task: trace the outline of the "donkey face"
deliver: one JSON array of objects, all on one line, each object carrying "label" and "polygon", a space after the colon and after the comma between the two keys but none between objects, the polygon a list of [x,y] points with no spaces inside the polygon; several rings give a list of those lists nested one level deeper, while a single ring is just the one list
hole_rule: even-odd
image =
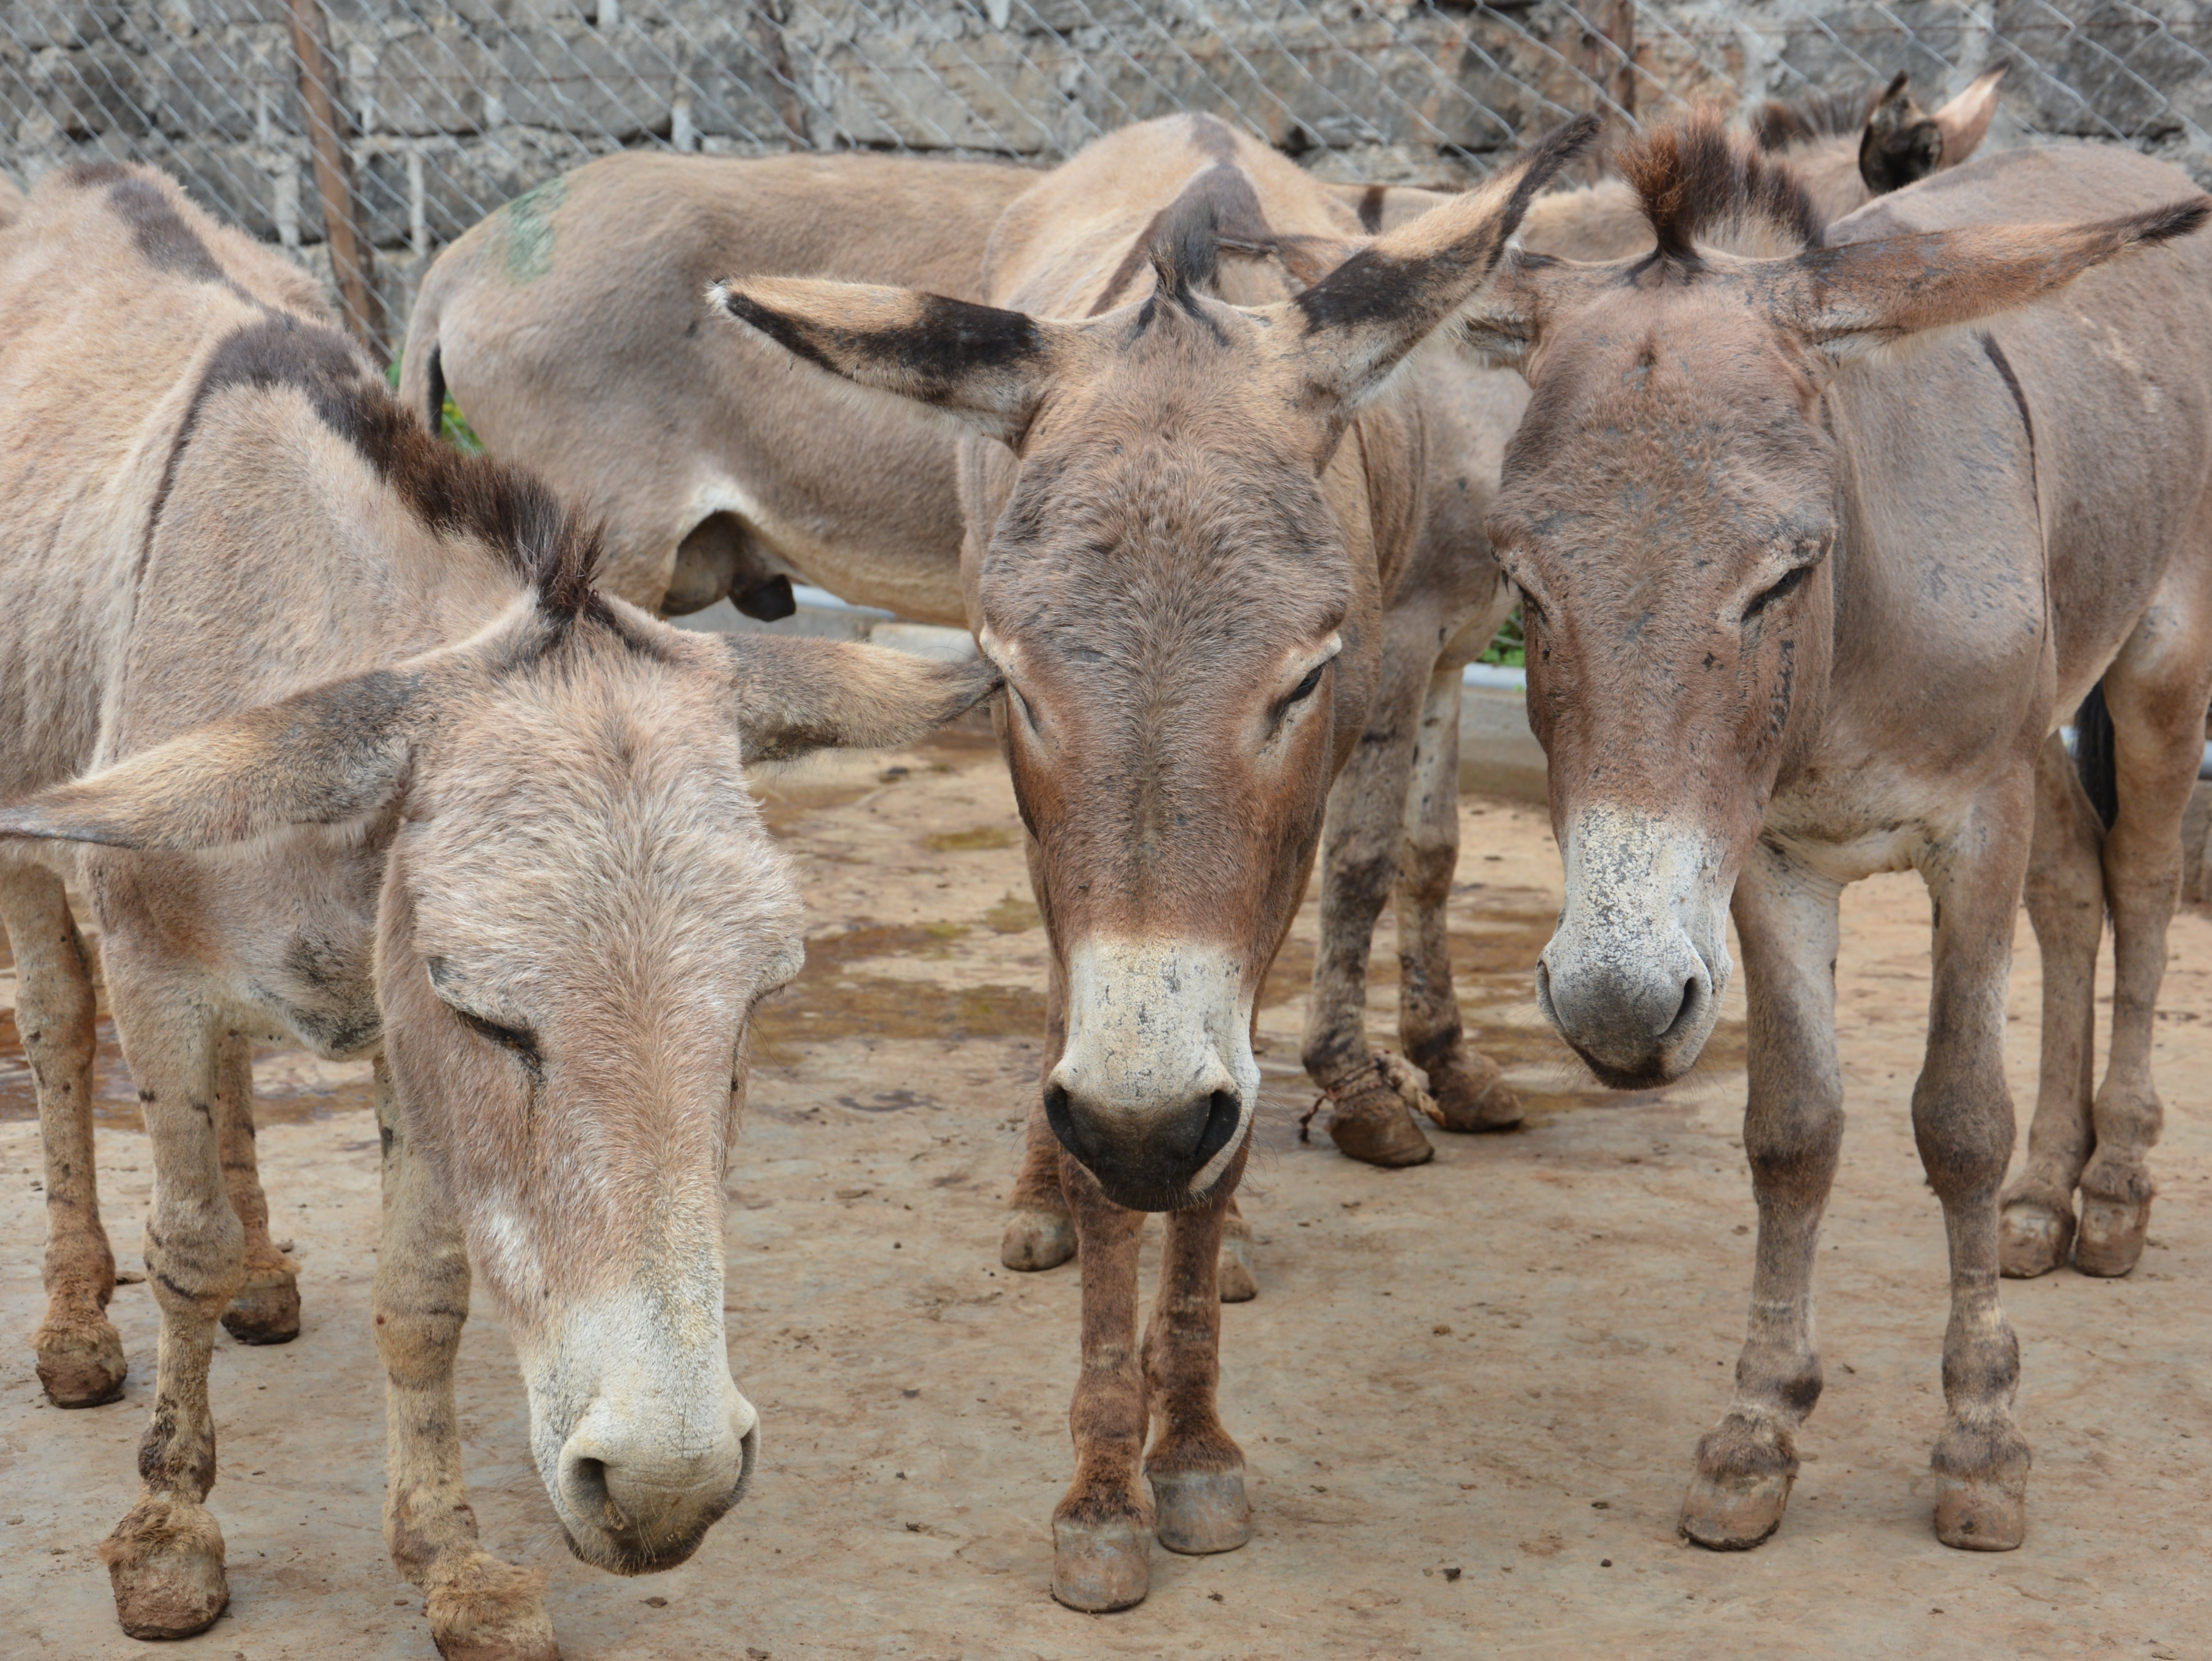
[{"label": "donkey face", "polygon": [[1539,964],[1537,993],[1547,1015],[1603,1080],[1627,1086],[1667,1080],[1692,1066],[1711,1030],[1729,975],[1724,928],[1734,885],[1790,752],[1819,726],[1830,663],[1832,599],[1824,563],[1838,532],[1838,457],[1819,412],[1823,389],[1844,362],[1912,333],[2021,307],[2125,248],[2194,229],[2203,203],[2091,227],[1994,227],[1820,247],[1769,259],[1735,259],[1693,244],[1692,234],[1733,219],[1769,240],[1817,244],[1819,229],[1790,176],[1705,121],[1650,136],[1620,159],[1647,206],[1660,249],[1644,261],[1584,267],[1531,259],[1510,268],[1466,326],[1477,349],[1522,368],[1534,396],[1508,453],[1488,529],[1503,565],[1526,596],[1531,720],[1550,757],[1550,796],[1568,887],[1559,927]]},{"label": "donkey face", "polygon": [[679,1563],[742,1492],[754,1456],[756,1414],[733,1384],[725,1348],[720,1183],[738,1104],[750,1009],[800,966],[799,904],[785,859],[769,840],[743,783],[745,763],[827,745],[898,743],[967,707],[993,687],[994,672],[824,642],[690,638],[593,599],[564,620],[526,606],[470,645],[307,693],[163,745],[0,817],[0,830],[139,848],[189,849],[264,837],[277,882],[312,883],[328,840],[293,827],[370,822],[392,825],[376,922],[377,1001],[409,1147],[428,1160],[460,1221],[484,1285],[514,1332],[531,1400],[533,1452],[573,1548],[584,1561],[627,1573]]},{"label": "donkey face", "polygon": [[1211,296],[1224,218],[1251,197],[1250,185],[1227,166],[1200,173],[1158,222],[1150,296],[1077,323],[895,291],[819,283],[748,281],[713,296],[732,315],[823,368],[947,411],[1019,458],[1006,506],[969,575],[981,648],[1008,677],[1006,739],[1041,904],[1067,990],[1066,1043],[1045,1088],[1054,1131],[1120,1204],[1164,1210],[1202,1202],[1229,1171],[1257,1103],[1249,1035],[1254,997],[1297,904],[1318,839],[1328,782],[1358,736],[1375,683],[1378,600],[1370,490],[1393,460],[1386,424],[1366,436],[1364,466],[1332,465],[1345,433],[1406,356],[1485,283],[1528,198],[1595,129],[1574,123],[1487,186],[1356,252],[1289,302],[1244,308]]}]

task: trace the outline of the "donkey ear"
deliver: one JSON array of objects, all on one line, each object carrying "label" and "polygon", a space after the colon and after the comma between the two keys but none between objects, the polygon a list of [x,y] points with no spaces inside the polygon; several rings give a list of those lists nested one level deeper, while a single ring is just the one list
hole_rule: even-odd
[{"label": "donkey ear", "polygon": [[1305,347],[1303,366],[1310,377],[1337,395],[1347,413],[1380,388],[1399,364],[1486,283],[1533,198],[1598,135],[1602,119],[1585,113],[1544,135],[1520,160],[1497,171],[1485,184],[1377,238],[1286,306],[1302,322]]},{"label": "donkey ear", "polygon": [[0,810],[0,837],[65,841],[148,850],[193,851],[234,844],[298,826],[347,824],[371,818],[401,790],[410,763],[416,714],[429,676],[421,670],[381,670],[310,690],[200,727],[131,756],[108,769]]},{"label": "donkey ear", "polygon": [[746,762],[786,760],[823,748],[890,748],[910,743],[963,713],[997,691],[1004,678],[988,660],[935,661],[886,648],[799,636],[745,635],[728,640],[737,721]]},{"label": "donkey ear", "polygon": [[1909,91],[1909,74],[1899,70],[1880,99],[1864,125],[1858,155],[1858,173],[1869,192],[1879,197],[1935,173],[1943,165],[1945,138],[1941,127],[1921,110]]},{"label": "donkey ear", "polygon": [[1997,107],[1998,88],[2009,64],[2001,64],[1977,78],[1969,87],[1935,112],[1931,119],[1942,132],[1943,139],[1940,167],[1948,169],[1968,159],[1984,139]]},{"label": "donkey ear", "polygon": [[1774,300],[1784,327],[1792,327],[1838,364],[1899,343],[1921,332],[1972,322],[2034,302],[2093,268],[2134,247],[2155,245],[2197,231],[2212,212],[2212,197],[2203,196],[2137,214],[2090,224],[1986,226],[1818,248],[1774,264],[1783,268]]},{"label": "donkey ear", "polygon": [[857,385],[902,397],[954,415],[978,430],[1012,444],[1024,432],[1047,386],[1066,369],[1077,330],[1023,313],[909,290],[826,281],[764,278],[727,278],[708,289],[709,304],[802,359]]}]

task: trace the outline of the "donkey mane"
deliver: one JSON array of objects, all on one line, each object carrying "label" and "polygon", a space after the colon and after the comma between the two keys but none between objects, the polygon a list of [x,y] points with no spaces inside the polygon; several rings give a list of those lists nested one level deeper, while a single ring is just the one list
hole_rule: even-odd
[{"label": "donkey mane", "polygon": [[1898,85],[1894,80],[1887,90],[1877,86],[1824,93],[1811,93],[1794,100],[1767,100],[1751,118],[1750,127],[1761,150],[1772,153],[1829,138],[1858,138],[1871,113]]},{"label": "donkey mane", "polygon": [[382,381],[352,342],[337,330],[286,313],[272,312],[227,336],[211,352],[171,455],[171,474],[209,400],[230,388],[293,389],[305,395],[322,424],[349,444],[422,525],[441,535],[470,534],[489,546],[534,590],[539,605],[556,620],[573,621],[595,598],[592,582],[605,546],[601,526],[565,503],[533,474],[489,457],[464,455],[430,434]]},{"label": "donkey mane", "polygon": [[1701,262],[1694,242],[1701,236],[1709,242],[1734,234],[1752,240],[1779,240],[1795,251],[1819,245],[1825,231],[1824,222],[1802,184],[1788,166],[1766,154],[1752,137],[1730,132],[1720,111],[1704,107],[1680,124],[1648,130],[1620,152],[1614,164],[1637,196],[1656,240],[1656,258],[1686,266]]}]

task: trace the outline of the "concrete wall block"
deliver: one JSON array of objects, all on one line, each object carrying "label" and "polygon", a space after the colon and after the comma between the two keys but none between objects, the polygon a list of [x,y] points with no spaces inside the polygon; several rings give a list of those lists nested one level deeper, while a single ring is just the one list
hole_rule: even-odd
[{"label": "concrete wall block", "polygon": [[363,200],[369,240],[381,250],[411,246],[419,224],[432,251],[460,235],[527,186],[514,157],[496,146],[434,139],[397,149],[380,149],[357,158],[356,184]]},{"label": "concrete wall block", "polygon": [[375,73],[364,100],[355,88],[347,89],[357,108],[366,107],[371,131],[421,136],[471,133],[484,125],[487,89],[495,75],[495,59],[484,46],[471,37],[443,30],[408,33],[392,40],[377,54]]},{"label": "concrete wall block", "polygon": [[518,33],[500,48],[501,95],[507,119],[522,125],[629,140],[668,131],[677,69],[667,47],[636,30],[624,27],[606,35],[587,31],[570,38],[544,31]]},{"label": "concrete wall block", "polygon": [[[694,130],[702,135],[736,137],[765,144],[781,144],[787,131],[781,110],[790,94],[779,86],[769,62],[755,45],[741,39],[721,40],[699,55],[681,61],[682,82],[673,88],[675,98],[690,100],[689,119]],[[808,113],[806,99],[797,100],[801,118]],[[804,87],[793,69],[793,79]]]},{"label": "concrete wall block", "polygon": [[288,40],[258,40],[235,30],[219,35],[198,35],[149,60],[148,68],[156,121],[164,131],[179,137],[251,139],[265,132],[298,133],[306,131],[298,96],[296,63]]},{"label": "concrete wall block", "polygon": [[125,8],[113,0],[6,0],[0,3],[0,38],[10,39],[27,49],[86,46],[119,36]]},{"label": "concrete wall block", "polygon": [[60,133],[72,138],[111,132],[136,138],[150,131],[147,113],[152,101],[140,75],[140,61],[118,46],[105,45],[46,56],[34,62],[27,77],[29,88],[40,108]]}]

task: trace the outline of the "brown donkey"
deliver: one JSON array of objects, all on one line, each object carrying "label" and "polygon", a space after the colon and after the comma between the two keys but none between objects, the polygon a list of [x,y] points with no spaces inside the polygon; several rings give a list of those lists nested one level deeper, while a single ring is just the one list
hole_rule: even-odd
[{"label": "brown donkey", "polygon": [[[1259,1094],[1250,1039],[1255,999],[1308,880],[1332,781],[1360,745],[1389,649],[1382,611],[1406,570],[1419,502],[1420,383],[1392,385],[1405,358],[1481,288],[1531,195],[1595,127],[1571,123],[1487,186],[1368,246],[1288,300],[1278,263],[1223,256],[1263,236],[1296,261],[1308,236],[1334,246],[1338,224],[1326,195],[1295,165],[1206,117],[1131,128],[1089,149],[1013,204],[994,237],[981,305],[890,289],[747,277],[717,291],[728,313],[807,362],[939,411],[969,429],[959,452],[969,615],[984,654],[1007,673],[1001,729],[1054,957],[1042,1109],[1066,1153],[1054,1175],[1073,1208],[1084,1283],[1084,1369],[1072,1414],[1079,1467],[1055,1517],[1055,1595],[1081,1609],[1121,1608],[1144,1596],[1151,1536],[1184,1552],[1231,1549],[1249,1536],[1240,1452],[1217,1418],[1218,1251]],[[1160,1299],[1141,1352],[1135,1333],[1137,1245],[1146,1210],[1171,1212]]]},{"label": "brown donkey", "polygon": [[[2012,929],[2025,880],[2047,974],[2043,1110],[2024,1203],[2064,1210],[2072,1185],[2136,1206],[2118,1226],[2139,1231],[2158,1109],[2147,1070],[2150,1025],[2212,669],[2212,247],[2194,240],[2093,271],[2118,254],[2194,231],[2211,205],[2178,170],[2116,148],[2016,150],[1891,196],[1826,233],[1792,174],[1706,120],[1650,135],[1624,156],[1657,246],[1642,259],[1594,266],[1514,255],[1464,324],[1477,350],[1520,367],[1533,391],[1489,522],[1499,559],[1525,595],[1531,719],[1546,746],[1567,897],[1536,977],[1547,1015],[1607,1082],[1648,1086],[1690,1068],[1711,1030],[1729,972],[1725,927],[1731,906],[1746,958],[1751,1034],[1745,1141],[1759,1209],[1752,1317],[1729,1409],[1699,1447],[1682,1528],[1711,1547],[1752,1547],[1778,1527],[1797,1463],[1794,1433],[1820,1394],[1809,1281],[1844,1124],[1832,979],[1841,885],[1877,871],[1917,868],[1935,900],[1932,1008],[1913,1125],[1948,1235],[1953,1304],[1942,1370],[1949,1418],[1934,1451],[1938,1537],[1960,1548],[2008,1549],[2023,1538],[2028,1450],[2012,1418],[2018,1348],[1998,1305],[1999,1195],[2014,1138],[2001,1047]],[[2118,730],[2118,811],[2103,844],[2052,727],[2101,677]],[[2120,970],[2110,1074],[2090,1111],[2087,1037],[2100,899],[2112,908]]]},{"label": "brown donkey", "polygon": [[90,995],[60,879],[76,873],[100,914],[106,983],[154,1147],[156,1196],[144,1233],[162,1334],[138,1500],[101,1548],[125,1630],[150,1639],[202,1631],[227,1602],[222,1533],[204,1504],[217,1469],[208,1378],[213,1328],[246,1275],[246,1231],[224,1183],[234,1138],[251,1148],[251,1043],[281,1041],[375,1060],[386,1203],[373,1305],[390,1421],[386,1539],[447,1656],[550,1661],[556,1649],[541,1587],[479,1548],[460,1468],[452,1369],[476,1265],[514,1335],[530,1399],[532,1450],[568,1543],[581,1560],[629,1574],[680,1563],[744,1490],[757,1447],[756,1415],[732,1380],[723,1320],[722,1176],[741,1101],[750,1011],[802,961],[798,896],[745,789],[745,765],[830,744],[902,742],[989,692],[995,672],[816,642],[726,642],[675,630],[592,588],[594,534],[526,475],[448,451],[405,411],[281,258],[216,228],[153,172],[98,165],[52,175],[0,242],[0,492],[12,506],[0,553],[13,602],[1,627],[0,793],[40,792],[0,813],[0,868],[47,1141],[56,1310],[99,1327],[112,1269],[94,1208],[86,1095]]}]

